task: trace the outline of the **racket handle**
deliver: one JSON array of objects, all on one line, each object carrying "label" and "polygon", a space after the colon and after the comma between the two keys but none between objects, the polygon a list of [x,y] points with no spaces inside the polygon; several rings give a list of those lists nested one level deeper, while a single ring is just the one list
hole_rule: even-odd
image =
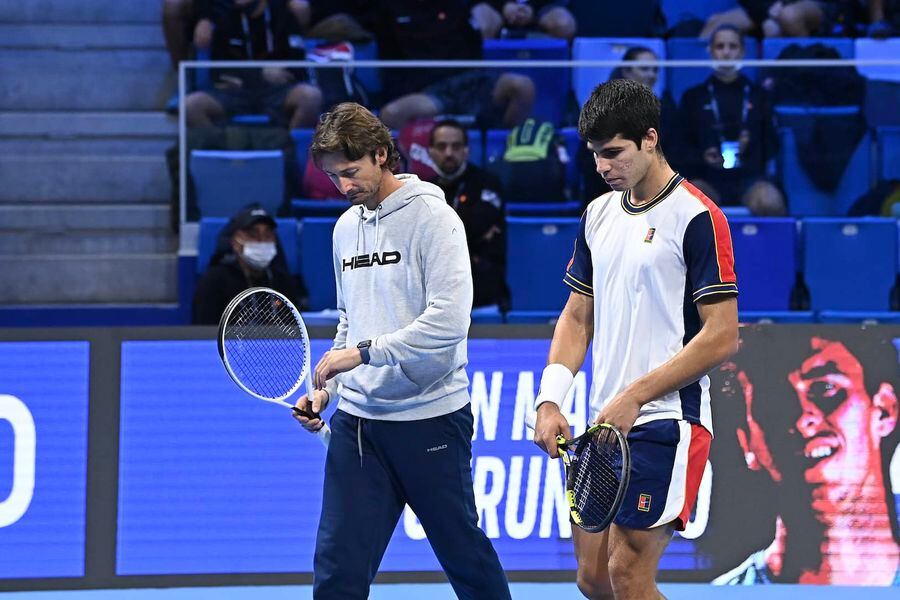
[{"label": "racket handle", "polygon": [[[330,427],[325,423],[316,433],[317,437],[326,448],[328,447],[330,441],[331,433]],[[292,405],[291,410],[295,413],[310,419],[318,419],[322,417],[319,414],[311,411],[307,411]]]},{"label": "racket handle", "polygon": [[316,419],[321,418],[319,414],[314,412],[305,410],[295,406],[291,407],[292,411],[296,413],[309,419]]}]

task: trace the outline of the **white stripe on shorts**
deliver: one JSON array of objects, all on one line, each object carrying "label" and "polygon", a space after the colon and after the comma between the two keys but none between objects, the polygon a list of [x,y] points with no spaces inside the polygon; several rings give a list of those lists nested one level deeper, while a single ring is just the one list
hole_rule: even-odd
[{"label": "white stripe on shorts", "polygon": [[689,422],[678,420],[680,438],[676,450],[669,488],[664,509],[658,521],[653,524],[651,528],[666,524],[676,519],[683,509],[686,499],[686,484],[689,452],[692,435],[692,428]]}]

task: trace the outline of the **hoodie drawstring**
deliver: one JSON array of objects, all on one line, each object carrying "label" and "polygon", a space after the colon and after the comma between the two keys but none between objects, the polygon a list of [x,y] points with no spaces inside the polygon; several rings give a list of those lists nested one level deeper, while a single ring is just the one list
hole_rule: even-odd
[{"label": "hoodie drawstring", "polygon": [[379,214],[382,208],[382,204],[379,204],[376,209],[375,214],[375,237],[373,249],[373,252],[377,252],[379,232]]},{"label": "hoodie drawstring", "polygon": [[[359,206],[359,218],[357,232],[356,254],[360,255],[360,240],[362,240],[363,253],[368,253],[366,248],[364,224],[365,220],[365,211],[363,206]],[[379,235],[379,227],[380,211],[382,210],[382,206],[380,203],[375,210],[375,236],[374,245],[372,249],[373,252],[377,251]]]},{"label": "hoodie drawstring", "polygon": [[358,452],[360,460],[360,466],[362,469],[363,465],[362,439],[362,424],[363,420],[362,418],[358,418],[357,436]]}]

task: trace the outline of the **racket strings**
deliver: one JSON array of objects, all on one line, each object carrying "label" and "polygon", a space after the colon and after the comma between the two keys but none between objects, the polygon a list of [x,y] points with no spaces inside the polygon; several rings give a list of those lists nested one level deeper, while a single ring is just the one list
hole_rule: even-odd
[{"label": "racket strings", "polygon": [[275,296],[267,293],[257,293],[247,297],[232,312],[225,329],[224,343],[231,367],[246,387],[258,395],[273,399],[285,397],[296,385],[301,376],[306,354],[306,340],[291,308]]},{"label": "racket strings", "polygon": [[592,437],[585,441],[576,458],[573,465],[574,472],[572,489],[575,497],[575,505],[585,526],[594,527],[605,523],[614,516],[610,514],[613,510],[623,474],[623,462],[622,453],[615,433],[607,429],[602,429]]}]

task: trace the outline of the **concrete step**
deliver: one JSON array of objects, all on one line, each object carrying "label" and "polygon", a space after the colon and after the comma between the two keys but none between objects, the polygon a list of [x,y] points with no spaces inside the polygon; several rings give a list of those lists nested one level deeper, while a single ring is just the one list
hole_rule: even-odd
[{"label": "concrete step", "polygon": [[160,22],[161,4],[159,0],[0,0],[0,22],[13,23],[143,23],[150,24]]},{"label": "concrete step", "polygon": [[0,231],[25,230],[39,230],[48,232],[97,230],[136,229],[163,230],[169,228],[169,206],[165,204],[139,205],[114,205],[18,204],[0,204]]},{"label": "concrete step", "polygon": [[177,135],[177,121],[160,111],[107,111],[103,112],[0,112],[0,135],[20,137],[45,137],[66,139],[76,137],[163,137],[174,139]]},{"label": "concrete step", "polygon": [[169,207],[162,205],[140,206],[122,206],[0,205],[0,254],[141,254],[174,253],[177,249],[177,241],[169,226]]},{"label": "concrete step", "polygon": [[80,155],[99,156],[118,156],[153,157],[163,155],[177,140],[173,138],[153,139],[136,138],[132,139],[73,138],[68,139],[0,138],[0,162],[7,157],[27,155],[45,156],[45,157],[65,155],[74,156]]},{"label": "concrete step", "polygon": [[160,23],[143,25],[123,24],[92,25],[24,24],[0,24],[0,48],[31,49],[66,49],[70,50],[87,49],[165,49]]},{"label": "concrete step", "polygon": [[0,57],[0,111],[71,111],[161,110],[174,88],[174,77],[166,53],[162,50],[120,50],[114,51],[88,50],[33,50],[14,49],[3,51]]},{"label": "concrete step", "polygon": [[155,156],[49,155],[0,156],[0,203],[98,203],[155,203],[162,204],[168,201],[171,188],[164,156],[160,154]]},{"label": "concrete step", "polygon": [[98,255],[36,255],[26,257],[0,254],[0,260],[4,266],[0,271],[0,304],[42,304],[120,302],[176,302],[177,258],[174,254]]}]

